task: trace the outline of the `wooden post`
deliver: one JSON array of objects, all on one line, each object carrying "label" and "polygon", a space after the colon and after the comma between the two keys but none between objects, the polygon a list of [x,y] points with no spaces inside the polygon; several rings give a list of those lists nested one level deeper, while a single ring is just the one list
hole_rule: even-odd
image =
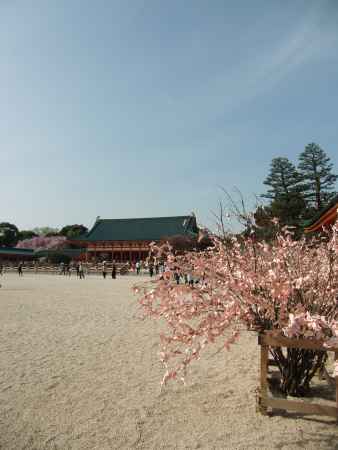
[{"label": "wooden post", "polygon": [[268,383],[267,379],[268,373],[268,355],[269,349],[268,345],[264,344],[262,341],[262,336],[258,336],[258,341],[261,347],[260,358],[260,385],[259,406],[259,410],[263,415],[267,415],[267,409],[268,387]]},{"label": "wooden post", "polygon": [[269,347],[281,347],[307,349],[334,352],[335,362],[338,362],[338,351],[337,347],[331,348],[324,347],[324,341],[307,339],[292,339],[281,336],[276,336],[268,332],[258,335],[258,343],[261,347],[260,370],[260,387],[257,402],[257,410],[266,416],[268,407],[275,409],[282,409],[290,411],[294,411],[303,413],[324,415],[336,418],[338,422],[338,376],[335,377],[336,399],[333,406],[305,402],[301,402],[285,399],[270,397],[268,395],[268,372],[269,358],[268,360]]},{"label": "wooden post", "polygon": [[[338,373],[335,378],[336,384],[336,399],[337,415],[337,422],[338,420]],[[334,353],[335,357],[335,364],[338,364],[338,351],[337,351]]]}]

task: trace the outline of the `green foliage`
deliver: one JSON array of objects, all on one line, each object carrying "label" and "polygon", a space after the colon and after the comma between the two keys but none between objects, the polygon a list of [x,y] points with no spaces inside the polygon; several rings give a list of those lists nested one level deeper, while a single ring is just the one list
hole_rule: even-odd
[{"label": "green foliage", "polygon": [[272,240],[275,236],[277,231],[277,227],[273,224],[273,216],[271,208],[269,206],[265,206],[259,205],[254,213],[254,225],[252,225],[250,231],[247,228],[243,234],[243,236],[246,238],[250,236],[250,234],[254,234],[255,239],[260,240],[268,241]]},{"label": "green foliage", "polygon": [[19,231],[17,227],[13,224],[7,222],[4,222],[0,223],[0,246],[13,247],[17,244],[19,235]]},{"label": "green foliage", "polygon": [[70,239],[73,238],[78,237],[88,232],[88,228],[83,225],[76,224],[72,225],[68,225],[63,227],[60,232],[60,235],[64,236]]},{"label": "green foliage", "polygon": [[284,197],[274,199],[270,204],[271,216],[280,218],[280,223],[283,227],[285,225],[294,227],[298,227],[303,218],[303,214],[306,206],[303,196],[299,192],[295,192],[287,198],[282,198]]},{"label": "green foliage", "polygon": [[336,194],[334,191],[334,187],[337,180],[338,176],[332,173],[333,164],[330,163],[330,159],[319,145],[311,143],[306,146],[304,151],[300,155],[298,168],[302,178],[302,190],[303,194],[306,199],[309,208],[315,208],[317,211],[323,208]]},{"label": "green foliage", "polygon": [[32,231],[36,233],[39,236],[43,236],[48,237],[55,236],[59,235],[59,229],[46,226],[44,227],[34,227]]},{"label": "green foliage", "polygon": [[270,172],[268,176],[263,183],[269,187],[267,193],[263,195],[263,197],[275,200],[276,199],[280,200],[282,199],[287,202],[290,197],[295,193],[299,193],[299,185],[301,178],[294,165],[286,158],[282,157],[278,157],[273,159],[271,163]]},{"label": "green foliage", "polygon": [[21,230],[23,231],[19,231],[19,233],[18,240],[20,241],[28,239],[31,239],[38,236],[34,231],[30,230]]},{"label": "green foliage", "polygon": [[271,163],[270,172],[263,184],[269,186],[268,192],[262,196],[271,200],[270,204],[255,213],[261,220],[263,216],[266,223],[274,217],[276,217],[280,220],[280,224],[298,228],[303,218],[302,216],[305,209],[305,202],[301,192],[301,184],[300,186],[301,177],[293,164],[287,158],[281,157],[273,159]]},{"label": "green foliage", "polygon": [[302,234],[304,220],[313,218],[317,211],[325,207],[336,194],[334,188],[338,176],[332,173],[333,166],[325,152],[316,143],[310,143],[299,156],[298,170],[287,158],[282,157],[274,158],[271,163],[270,172],[264,183],[268,188],[267,192],[261,196],[270,200],[268,205],[258,207],[254,215],[257,226],[255,233],[259,238],[270,239],[274,233],[271,221],[275,216],[282,226],[286,225],[294,228],[296,238]]}]

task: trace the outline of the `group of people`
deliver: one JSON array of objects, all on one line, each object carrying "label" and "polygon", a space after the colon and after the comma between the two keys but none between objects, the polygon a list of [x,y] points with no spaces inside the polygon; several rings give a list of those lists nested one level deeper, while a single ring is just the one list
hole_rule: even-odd
[{"label": "group of people", "polygon": [[164,264],[161,260],[160,262],[154,261],[150,261],[145,263],[141,261],[137,261],[134,265],[133,263],[131,269],[135,271],[137,275],[140,275],[143,269],[147,270],[148,269],[150,277],[154,277],[154,274],[158,275],[158,274],[163,272],[165,268],[164,269]]},{"label": "group of people", "polygon": [[[19,276],[23,276],[23,262],[19,262],[17,269],[18,274]],[[0,275],[3,276],[4,274],[4,267],[2,263],[0,263]],[[1,284],[0,286],[1,288]]]},{"label": "group of people", "polygon": [[[23,276],[23,262],[20,262],[18,265],[17,269],[18,273],[18,274],[20,277]],[[4,267],[2,263],[0,261],[0,276],[3,276],[4,274]],[[1,289],[2,285],[0,282],[0,287]]]},{"label": "group of people", "polygon": [[173,275],[174,278],[176,282],[176,284],[180,284],[181,281],[184,281],[184,284],[188,284],[193,287],[194,283],[198,283],[199,280],[195,280],[193,276],[189,273],[183,273],[185,274],[180,273],[177,269],[175,269]]},{"label": "group of people", "polygon": [[59,274],[62,275],[66,275],[71,276],[72,271],[75,270],[78,278],[83,279],[85,278],[85,267],[84,263],[80,261],[80,262],[66,264],[63,262],[60,263],[59,268]]},{"label": "group of people", "polygon": [[[59,266],[59,275],[66,275],[71,276],[71,274],[75,269],[77,277],[81,279],[85,279],[85,273],[88,273],[88,268],[86,263],[79,261],[81,262],[77,262],[68,264],[61,262]],[[110,269],[108,266],[107,261],[103,260],[101,264],[101,272],[104,279],[106,278],[109,271],[111,271],[111,278],[116,280],[117,272],[117,266],[114,260],[112,264]]]},{"label": "group of people", "polygon": [[[124,265],[120,270],[120,274],[126,273],[130,270],[138,275],[142,274],[143,270],[148,270],[151,277],[155,274],[158,274],[164,271],[164,263],[160,262],[151,262],[135,261],[137,262],[125,263]],[[117,273],[117,266],[115,261],[112,261],[111,265],[109,268],[107,261],[103,260],[101,263],[102,276],[105,279],[110,271],[111,275],[111,279],[116,279]]]},{"label": "group of people", "polygon": [[[167,268],[163,261],[156,262],[158,261],[149,261],[145,263],[142,261],[137,261],[134,263],[129,264],[129,268],[139,276],[144,270],[147,270],[150,276],[158,275],[167,271]],[[60,275],[71,276],[72,272],[76,272],[77,278],[84,279],[88,269],[86,264],[80,261],[78,262],[73,262],[67,263],[61,262],[58,267]],[[178,269],[174,269],[173,273],[173,277],[177,284],[183,283],[193,285],[195,282],[191,274],[183,274],[178,271]],[[104,260],[101,264],[103,278],[105,279],[110,271],[111,275],[111,279],[116,279],[117,273],[117,266],[114,260],[109,268],[108,267],[107,261]],[[23,269],[24,265],[22,261],[18,263],[17,270],[19,276],[23,276]],[[2,276],[4,272],[4,268],[2,263],[0,263],[0,275]],[[38,270],[38,265],[36,261],[34,265],[36,274]]]},{"label": "group of people", "polygon": [[[115,262],[113,262],[111,270],[111,277],[112,279],[116,279],[117,269]],[[106,261],[103,261],[102,264],[102,274],[104,279],[106,278],[107,274],[107,265]]]},{"label": "group of people", "polygon": [[173,271],[168,268],[164,261],[154,261],[150,261],[144,264],[143,262],[137,261],[135,265],[136,274],[139,275],[142,268],[148,269],[150,277],[157,275],[162,274],[169,271],[171,272],[170,277],[174,277],[173,278],[177,284],[183,283],[192,286],[200,281],[198,279],[194,279],[193,275],[190,273],[181,273],[177,267]]}]

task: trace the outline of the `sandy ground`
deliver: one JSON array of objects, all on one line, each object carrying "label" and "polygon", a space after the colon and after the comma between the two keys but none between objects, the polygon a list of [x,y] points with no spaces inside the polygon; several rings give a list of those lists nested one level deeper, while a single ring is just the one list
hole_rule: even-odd
[{"label": "sandy ground", "polygon": [[16,274],[6,274],[0,281],[3,285],[0,291],[0,450],[43,449],[49,450],[64,449],[273,449],[338,449],[338,427],[332,419],[317,416],[279,415],[265,417],[255,412],[255,391],[258,375],[258,352],[257,339],[254,333],[245,333],[229,353],[220,353],[195,363],[186,387],[171,383],[161,394],[159,384],[163,371],[158,359],[158,324],[138,319],[137,302],[130,289],[136,278],[103,279],[93,276],[82,281],[50,275],[27,275],[19,279]]}]

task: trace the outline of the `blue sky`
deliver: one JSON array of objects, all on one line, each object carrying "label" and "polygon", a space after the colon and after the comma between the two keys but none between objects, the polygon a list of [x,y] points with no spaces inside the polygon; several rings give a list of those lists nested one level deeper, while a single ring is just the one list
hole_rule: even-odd
[{"label": "blue sky", "polygon": [[230,191],[236,186],[251,203],[255,194],[264,193],[264,182],[272,157],[285,156],[295,161],[308,142],[318,142],[331,158],[338,173],[338,4],[336,0],[192,1],[128,0],[77,0],[39,1],[0,0],[0,111],[1,221],[10,221],[22,228],[82,223],[90,227],[97,216],[108,218],[179,215],[195,212],[200,223],[211,225],[221,192],[219,185]]}]

